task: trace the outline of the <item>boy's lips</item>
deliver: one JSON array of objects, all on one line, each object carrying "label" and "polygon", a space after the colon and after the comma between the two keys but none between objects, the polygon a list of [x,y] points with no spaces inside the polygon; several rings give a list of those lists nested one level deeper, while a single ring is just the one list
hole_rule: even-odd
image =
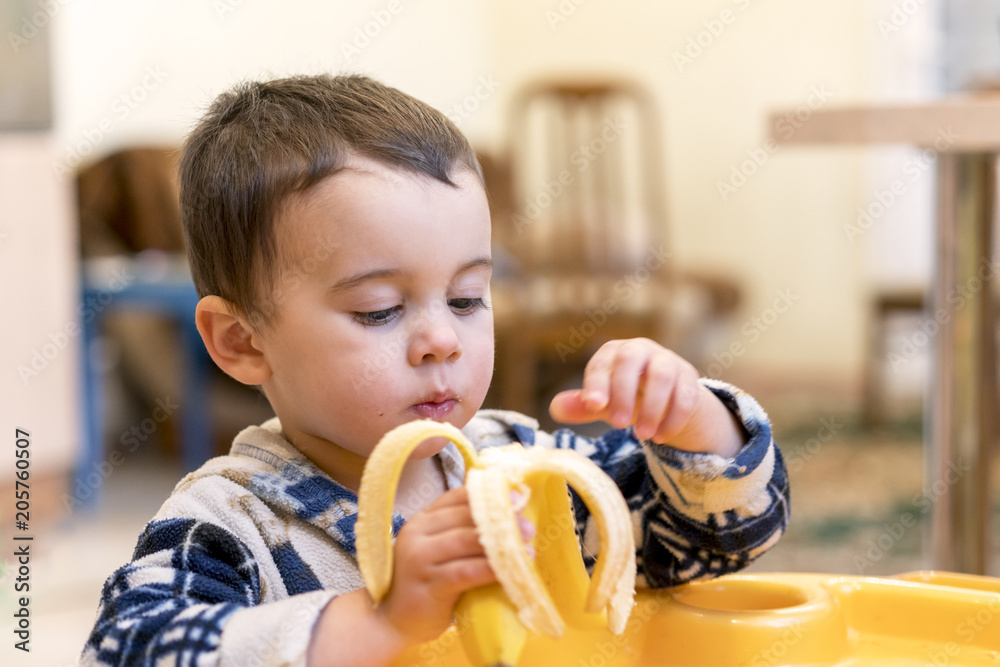
[{"label": "boy's lips", "polygon": [[440,421],[446,418],[460,401],[460,397],[443,393],[438,393],[424,401],[413,405],[411,409],[422,418]]}]

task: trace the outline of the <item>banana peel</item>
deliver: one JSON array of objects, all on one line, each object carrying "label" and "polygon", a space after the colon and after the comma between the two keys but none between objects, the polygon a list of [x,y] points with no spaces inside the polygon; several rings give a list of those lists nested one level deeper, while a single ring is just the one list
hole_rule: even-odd
[{"label": "banana peel", "polygon": [[[498,582],[467,591],[457,600],[455,611],[456,624],[467,658],[476,666],[516,665],[529,631],[559,638],[567,625],[585,630],[607,627],[615,634],[622,634],[634,603],[636,566],[634,540],[628,507],[617,486],[596,464],[575,451],[513,445],[491,448],[478,453],[460,430],[450,424],[418,419],[387,432],[369,457],[362,476],[356,530],[357,557],[362,577],[376,605],[389,592],[393,570],[392,517],[396,488],[405,462],[416,447],[430,437],[444,437],[454,443],[465,460],[469,502],[480,539]],[[596,520],[601,545],[592,578],[587,574],[577,538],[567,482],[578,492]],[[527,491],[528,499],[520,514],[533,522],[537,530],[532,542],[534,557],[527,550],[517,520],[518,510],[511,499],[511,490]]]}]

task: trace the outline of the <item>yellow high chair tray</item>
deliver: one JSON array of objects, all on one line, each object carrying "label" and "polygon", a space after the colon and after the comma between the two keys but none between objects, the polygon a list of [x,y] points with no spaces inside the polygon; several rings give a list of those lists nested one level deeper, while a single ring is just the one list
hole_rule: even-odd
[{"label": "yellow high chair tray", "polygon": [[[518,666],[571,667],[762,667],[783,665],[840,666],[956,666],[989,665],[1000,667],[1000,579],[941,572],[915,572],[888,578],[803,574],[734,575],[659,591],[637,590],[636,603],[624,633],[616,636],[606,630],[585,632],[569,628],[561,639],[531,635]],[[468,667],[454,626],[436,640],[416,647],[395,664],[431,667]]]}]

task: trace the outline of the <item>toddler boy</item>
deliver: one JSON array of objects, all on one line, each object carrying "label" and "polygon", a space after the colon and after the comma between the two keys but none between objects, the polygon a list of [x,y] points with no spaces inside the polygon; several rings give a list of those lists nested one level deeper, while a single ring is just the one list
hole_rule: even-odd
[{"label": "toddler boy", "polygon": [[[599,439],[538,431],[537,422],[516,412],[480,411],[493,371],[490,220],[481,170],[467,141],[443,113],[363,76],[309,76],[242,85],[218,98],[187,141],[181,162],[181,199],[188,253],[200,300],[195,319],[210,355],[222,369],[240,382],[261,387],[277,417],[239,433],[228,456],[215,458],[182,480],[139,539],[132,561],[111,576],[104,588],[96,626],[82,654],[84,665],[385,665],[414,644],[434,638],[451,623],[453,604],[463,591],[495,580],[478,541],[463,488],[463,463],[453,445],[430,439],[415,452],[402,473],[397,504],[394,584],[388,596],[376,609],[362,583],[355,559],[356,494],[366,457],[385,432],[418,417],[450,422],[463,430],[479,448],[511,443],[577,449],[613,476],[633,511],[640,585],[661,587],[741,569],[775,543],[788,519],[787,479],[765,415],[752,398],[721,382],[701,380],[690,363],[647,339],[608,342],[588,361],[582,388],[555,396],[550,413],[564,424],[603,420],[615,427]],[[573,497],[585,561],[591,566],[598,537],[585,506]]]}]

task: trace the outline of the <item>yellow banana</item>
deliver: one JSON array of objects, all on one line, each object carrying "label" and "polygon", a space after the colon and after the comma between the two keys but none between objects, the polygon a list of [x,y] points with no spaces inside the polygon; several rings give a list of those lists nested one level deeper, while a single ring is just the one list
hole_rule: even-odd
[{"label": "yellow banana", "polygon": [[503,665],[509,667],[516,664],[527,638],[527,630],[518,618],[518,611],[498,582],[466,591],[457,602],[454,611],[456,625],[462,645],[469,662],[478,667]]},{"label": "yellow banana", "polygon": [[[392,575],[391,521],[396,487],[406,459],[419,444],[430,437],[444,437],[456,444],[466,463],[465,485],[478,534],[498,583],[467,591],[456,604],[455,617],[466,653],[473,665],[515,665],[526,638],[525,629],[557,637],[562,635],[566,624],[585,629],[607,626],[617,635],[623,631],[633,604],[636,567],[634,541],[628,507],[613,481],[589,459],[573,451],[513,445],[486,449],[478,454],[459,429],[449,424],[423,420],[404,424],[386,434],[369,457],[362,476],[356,528],[356,548],[361,575],[376,604],[388,593]],[[566,481],[577,491],[596,519],[601,546],[592,579],[587,575],[577,539]],[[527,552],[511,498],[511,489],[529,493],[522,514],[535,523],[534,558]]]}]

